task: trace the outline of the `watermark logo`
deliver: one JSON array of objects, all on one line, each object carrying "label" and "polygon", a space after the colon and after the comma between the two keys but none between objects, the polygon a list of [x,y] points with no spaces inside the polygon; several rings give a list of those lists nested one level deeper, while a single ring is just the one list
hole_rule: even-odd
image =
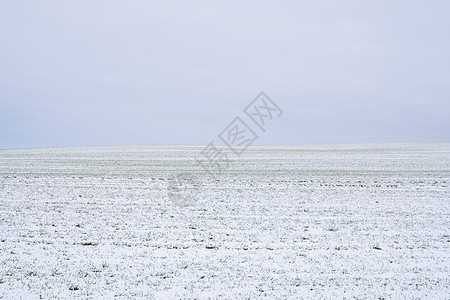
[{"label": "watermark logo", "polygon": [[272,101],[263,91],[244,109],[245,114],[252,120],[253,120],[262,131],[266,132],[266,127],[270,121],[277,117],[281,117],[283,112],[274,101]]},{"label": "watermark logo", "polygon": [[219,135],[219,137],[235,154],[240,155],[248,148],[255,140],[259,138],[256,134],[240,117],[236,117]]},{"label": "watermark logo", "polygon": [[[235,117],[220,133],[217,137],[233,152],[227,151],[223,147],[215,146],[214,139],[203,149],[195,159],[195,166],[203,170],[204,174],[208,174],[210,178],[214,179],[225,171],[230,168],[230,154],[240,157],[245,150],[256,141],[259,137],[255,131],[258,130],[266,132],[267,125],[276,118],[280,117],[283,113],[279,106],[262,91],[254,100],[247,105],[243,111],[246,116],[254,122],[257,126],[253,128],[246,123],[240,116]],[[168,194],[169,198],[174,204],[182,206],[187,206],[196,204],[198,199],[202,184],[199,175],[187,172],[182,172],[169,179],[168,184]]]},{"label": "watermark logo", "polygon": [[168,193],[169,199],[177,205],[182,206],[189,206],[195,204],[199,192],[202,184],[197,175],[196,177],[193,173],[183,172],[176,175],[168,179]]},{"label": "watermark logo", "polygon": [[230,166],[230,161],[227,153],[222,149],[214,145],[213,141],[201,151],[199,156],[197,156],[195,160],[198,167],[199,166],[212,177],[216,174],[222,174],[223,171],[227,170]]}]

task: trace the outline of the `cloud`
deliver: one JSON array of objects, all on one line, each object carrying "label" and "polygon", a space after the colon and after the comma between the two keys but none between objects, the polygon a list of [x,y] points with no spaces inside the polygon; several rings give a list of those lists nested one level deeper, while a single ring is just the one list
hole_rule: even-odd
[{"label": "cloud", "polygon": [[[448,101],[450,76],[449,43],[447,36],[449,5],[445,2],[429,4],[414,1],[407,6],[385,1],[374,3],[352,1],[345,5],[329,1],[314,3],[290,1],[279,3],[266,1],[213,3],[204,1],[184,2],[142,2],[125,3],[118,1],[74,2],[12,2],[0,4],[0,125],[0,148],[19,147],[102,144],[152,144],[181,143],[206,144],[232,120],[263,89],[282,107],[286,114],[274,128],[282,133],[265,135],[260,142],[265,144],[387,141],[438,141],[450,140],[450,131],[445,120],[450,118]],[[364,132],[353,130],[355,126],[371,129]],[[299,136],[297,128],[310,128]]]}]

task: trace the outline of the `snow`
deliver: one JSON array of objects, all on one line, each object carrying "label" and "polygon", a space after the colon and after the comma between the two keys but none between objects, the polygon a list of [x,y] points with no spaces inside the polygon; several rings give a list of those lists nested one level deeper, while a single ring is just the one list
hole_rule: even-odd
[{"label": "snow", "polygon": [[[293,146],[252,146],[239,158],[229,154],[233,160],[228,170],[212,178],[192,162],[203,146],[161,146],[103,147],[0,150],[0,299],[19,299],[116,298],[120,299],[153,298],[265,298],[269,299],[366,298],[450,299],[450,143],[384,144]],[[181,172],[191,172],[203,183],[196,193],[196,202],[190,206],[178,206],[168,195],[169,179]]]}]

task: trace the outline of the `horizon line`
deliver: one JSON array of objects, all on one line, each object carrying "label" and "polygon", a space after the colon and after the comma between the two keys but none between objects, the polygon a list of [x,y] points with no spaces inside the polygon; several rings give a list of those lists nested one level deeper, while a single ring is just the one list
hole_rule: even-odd
[{"label": "horizon line", "polygon": [[[26,150],[49,149],[76,148],[89,148],[112,147],[161,147],[165,146],[184,147],[188,146],[197,147],[207,146],[209,144],[124,144],[122,145],[118,144],[113,145],[88,145],[66,146],[54,146],[32,147],[6,148],[0,148],[0,151],[9,150]],[[248,148],[255,147],[290,147],[313,146],[327,146],[354,145],[385,145],[418,144],[429,144],[450,143],[450,141],[434,141],[432,142],[372,142],[350,143],[324,143],[302,144],[265,144],[251,145],[247,146]],[[214,145],[217,147],[229,147],[226,145]]]}]

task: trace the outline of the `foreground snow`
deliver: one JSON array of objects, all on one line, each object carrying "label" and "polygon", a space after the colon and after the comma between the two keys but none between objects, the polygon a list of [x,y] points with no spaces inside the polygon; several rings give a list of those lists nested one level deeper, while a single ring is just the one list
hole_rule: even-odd
[{"label": "foreground snow", "polygon": [[[226,171],[213,178],[191,165],[193,158],[203,148],[183,146],[65,148],[0,151],[0,298],[129,298],[303,298],[406,298],[450,299],[450,143],[434,144],[387,144],[286,147],[252,147]],[[176,206],[167,195],[168,179],[182,170],[196,174],[203,181],[194,206]]]}]

